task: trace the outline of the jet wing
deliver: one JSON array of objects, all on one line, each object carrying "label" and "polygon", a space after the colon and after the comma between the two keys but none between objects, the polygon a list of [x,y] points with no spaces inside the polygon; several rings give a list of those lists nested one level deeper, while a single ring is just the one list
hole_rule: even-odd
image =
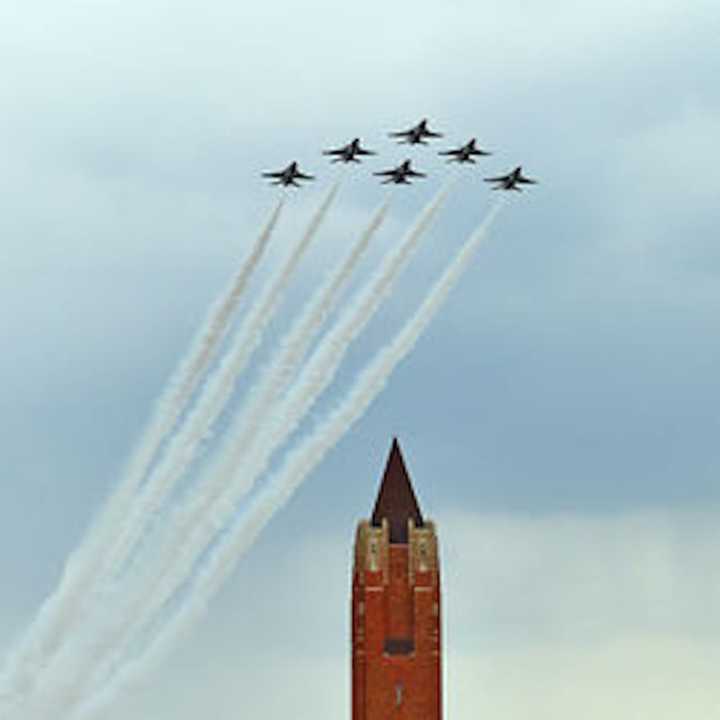
[{"label": "jet wing", "polygon": [[283,171],[279,172],[266,172],[262,173],[262,177],[269,178],[280,178],[284,177],[285,173]]},{"label": "jet wing", "polygon": [[310,175],[299,172],[296,172],[293,177],[294,179],[313,180],[315,179],[315,176]]},{"label": "jet wing", "polygon": [[522,177],[518,177],[516,181],[517,182],[523,184],[538,184],[538,181],[527,178]]},{"label": "jet wing", "polygon": [[509,180],[510,179],[510,175],[503,175],[505,176],[500,176],[488,178],[484,178],[484,181],[489,182],[505,182]]}]

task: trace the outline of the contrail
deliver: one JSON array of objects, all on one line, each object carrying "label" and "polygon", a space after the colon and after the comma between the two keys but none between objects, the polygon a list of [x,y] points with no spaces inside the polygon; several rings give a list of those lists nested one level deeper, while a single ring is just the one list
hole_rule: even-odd
[{"label": "contrail", "polygon": [[[177,479],[181,477],[194,458],[198,448],[212,424],[222,411],[233,392],[236,378],[245,368],[252,354],[261,341],[262,335],[298,265],[315,236],[339,189],[339,181],[329,191],[300,240],[279,271],[243,320],[231,348],[223,359],[220,366],[207,383],[196,405],[177,434],[171,440],[164,458],[151,474],[126,518],[118,518],[118,525],[115,529],[116,534],[105,550],[102,562],[107,579],[126,562],[147,526],[148,520],[152,521]],[[62,663],[62,653],[52,661],[58,675],[51,683],[73,705],[75,696],[74,688],[81,680],[81,672],[89,672],[79,663]],[[86,654],[88,663],[92,666],[96,661],[89,650]],[[76,676],[72,681],[67,676],[72,673]],[[87,595],[78,589],[77,595]]]},{"label": "contrail", "polygon": [[38,676],[40,670],[62,641],[63,633],[75,616],[80,597],[86,595],[88,579],[94,575],[111,540],[111,532],[125,516],[154,459],[188,403],[226,330],[230,319],[245,291],[252,275],[263,255],[280,216],[285,201],[280,198],[247,257],[223,294],[210,310],[190,350],[173,375],[156,405],[153,417],[124,474],[124,479],[105,505],[83,544],[69,559],[58,588],[45,602],[26,634],[24,642],[10,659],[3,677],[3,686],[15,686],[16,690],[26,691]]},{"label": "contrail", "polygon": [[259,533],[276,511],[285,504],[305,477],[319,464],[325,455],[363,414],[383,388],[395,368],[413,348],[422,333],[442,306],[451,290],[466,270],[502,205],[502,201],[495,204],[486,218],[471,236],[427,295],[419,308],[390,343],[379,352],[358,378],[342,403],[293,450],[288,454],[279,471],[253,500],[198,572],[183,604],[158,632],[140,658],[125,663],[104,690],[80,708],[75,720],[94,720],[119,691],[139,679],[171,650],[178,638],[188,631],[204,613],[209,602],[233,570],[238,559],[252,544]]},{"label": "contrail", "polygon": [[251,458],[252,463],[250,471],[243,456],[244,448],[233,440],[234,434],[229,434],[225,452],[220,457],[216,470],[218,476],[245,476],[245,484],[226,484],[225,503],[231,505],[252,486],[253,481],[265,468],[273,451],[293,432],[317,399],[332,382],[350,345],[369,323],[392,289],[394,283],[411,258],[421,238],[448,195],[451,184],[450,182],[437,193],[405,236],[394,253],[390,254],[343,314],[323,338],[290,390],[284,403],[271,419],[271,430],[266,429],[259,441],[261,449],[255,449]]},{"label": "contrail", "polygon": [[[176,569],[178,552],[188,557],[187,546],[192,545],[195,550],[195,559],[215,533],[215,528],[207,528],[200,538],[193,534],[196,525],[202,522],[204,513],[221,492],[226,481],[219,473],[207,472],[202,491],[189,498],[183,512],[176,511],[171,519],[169,528],[163,528],[164,543],[159,548],[150,568],[138,577],[131,577],[131,602],[115,615],[113,627],[102,629],[102,647],[94,646],[93,654],[94,673],[84,681],[97,682],[105,667],[112,667],[113,662],[124,654],[134,633],[142,629],[143,619],[150,619],[160,609],[187,576],[193,564]],[[387,214],[390,196],[379,208],[348,254],[311,298],[280,344],[280,349],[271,363],[263,372],[255,387],[249,392],[247,401],[232,428],[227,431],[237,444],[246,449],[251,446],[265,416],[273,410],[274,404],[290,383],[310,344],[334,307],[338,298],[367,249],[371,240]],[[104,654],[110,654],[109,660],[103,661]],[[153,583],[161,585],[153,591]]]},{"label": "contrail", "polygon": [[[171,516],[161,547],[144,569],[143,578],[135,582],[135,601],[118,614],[117,631],[110,634],[109,648],[116,647],[117,632],[126,637],[140,622],[139,618],[149,618],[164,605],[190,576],[194,565],[216,535],[231,519],[237,502],[253,485],[258,476],[264,471],[274,451],[294,430],[317,398],[332,381],[350,344],[368,323],[391,289],[393,282],[407,263],[414,249],[447,195],[448,189],[442,189],[428,205],[395,251],[381,265],[379,269],[323,339],[278,410],[267,405],[274,402],[289,382],[307,347],[324,315],[321,310],[327,294],[323,292],[311,302],[307,314],[303,313],[269,372],[250,393],[250,403],[227,433],[229,439],[219,461],[214,463],[201,484],[202,488]],[[347,262],[328,287],[328,292],[352,269]],[[156,589],[148,596],[148,588],[154,581]],[[258,435],[262,419],[270,415]],[[133,628],[129,628],[125,618],[132,618]]]},{"label": "contrail", "polygon": [[[242,457],[261,429],[264,418],[274,410],[274,404],[290,384],[297,370],[307,353],[310,344],[320,330],[335,305],[339,295],[350,279],[355,268],[365,253],[372,238],[387,214],[390,198],[389,196],[372,217],[370,222],[343,262],[339,265],[323,287],[319,289],[307,304],[288,334],[280,342],[280,351],[249,394],[248,401],[237,416],[227,434],[232,439],[225,444],[233,448],[233,459]],[[222,475],[222,469],[218,472],[208,472],[208,483]],[[202,501],[212,500],[211,489],[206,486]],[[216,484],[221,490],[225,483],[221,478]],[[192,512],[192,525],[197,513]],[[207,507],[207,502],[203,502],[203,509]]]},{"label": "contrail", "polygon": [[146,519],[152,519],[178,480],[193,461],[204,438],[232,395],[237,377],[242,373],[262,338],[264,331],[271,320],[299,263],[309,247],[335,198],[339,188],[339,182],[334,184],[313,216],[306,230],[290,255],[244,318],[229,349],[216,372],[207,381],[196,404],[179,431],[172,439],[163,460],[153,472],[142,490],[129,519],[124,522],[111,552],[106,554],[106,565],[110,571],[121,568],[146,528]]},{"label": "contrail", "polygon": [[[207,369],[217,347],[227,332],[229,322],[245,291],[253,273],[263,256],[284,204],[284,198],[280,198],[269,220],[258,237],[250,254],[232,280],[226,291],[212,308],[190,352],[161,398],[157,412],[158,418],[156,431],[148,433],[147,452],[140,454],[146,457],[154,456],[167,433],[174,425],[196,389],[202,376]],[[148,464],[145,459],[139,465],[146,473]]]},{"label": "contrail", "polygon": [[[410,259],[422,235],[447,196],[452,183],[448,183],[429,203],[393,253],[389,255],[321,342],[296,381],[280,412],[273,412],[287,420],[278,427],[273,418],[269,419],[270,429],[257,439],[261,449],[252,448],[250,458],[240,457],[237,448],[246,448],[252,438],[246,433],[248,426],[227,433],[235,441],[226,448],[223,460],[213,465],[212,472],[200,484],[202,489],[172,515],[160,549],[145,568],[142,577],[132,582],[131,599],[118,614],[114,628],[103,634],[102,646],[95,644],[92,655],[100,656],[104,650],[112,651],[120,637],[125,638],[164,604],[191,574],[194,564],[219,530],[228,523],[234,511],[234,504],[252,485],[267,463],[273,451],[296,427],[315,399],[331,382],[350,343],[362,331],[391,289],[393,282]],[[236,480],[226,492],[223,487],[234,474]],[[277,364],[278,373],[285,374],[282,359]],[[251,424],[249,434],[255,437],[257,425]],[[242,472],[236,473],[235,461],[241,465]],[[300,319],[298,326],[311,323]],[[154,582],[155,590],[148,591]]]}]

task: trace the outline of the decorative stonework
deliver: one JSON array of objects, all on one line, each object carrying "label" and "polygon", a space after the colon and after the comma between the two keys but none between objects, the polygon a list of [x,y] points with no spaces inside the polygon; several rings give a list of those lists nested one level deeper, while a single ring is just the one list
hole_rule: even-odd
[{"label": "decorative stonework", "polygon": [[367,580],[365,573],[382,573],[382,584],[387,583],[389,570],[388,565],[389,553],[388,549],[389,543],[389,530],[386,522],[380,527],[372,527],[368,521],[362,521],[358,526],[356,534],[355,555],[355,573],[360,573],[360,582],[364,584]]},{"label": "decorative stonework", "polygon": [[422,528],[415,528],[410,519],[408,531],[410,548],[409,559],[409,584],[414,585],[416,578],[416,574],[420,574],[424,580],[432,583],[437,580],[439,564],[438,559],[438,548],[434,522],[426,520]]}]

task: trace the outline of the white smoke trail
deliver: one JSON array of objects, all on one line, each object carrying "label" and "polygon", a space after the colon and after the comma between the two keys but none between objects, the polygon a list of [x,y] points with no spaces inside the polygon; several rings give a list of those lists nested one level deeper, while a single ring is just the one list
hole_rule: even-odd
[{"label": "white smoke trail", "polygon": [[[284,342],[285,351],[281,351],[271,370],[250,393],[250,402],[227,435],[233,439],[223,454],[230,456],[215,465],[201,484],[203,490],[191,497],[188,503],[173,514],[163,544],[142,577],[134,582],[134,599],[118,613],[115,629],[104,635],[108,648],[116,658],[127,645],[128,634],[145,618],[150,618],[190,576],[194,564],[220,529],[228,523],[237,501],[251,486],[267,464],[274,449],[292,432],[317,397],[331,382],[348,346],[367,324],[390,290],[393,282],[407,263],[421,238],[449,191],[447,186],[434,197],[394,252],[388,257],[322,341],[295,384],[308,390],[302,394],[292,390],[288,401],[290,408],[282,415],[287,421],[270,432],[264,427],[263,437],[256,439],[262,448],[251,454],[252,461],[242,457],[242,451],[248,449],[272,403],[290,380],[311,338],[306,335],[319,329],[324,314],[320,311],[328,296],[324,292],[314,299]],[[327,288],[331,291],[352,269],[347,261]],[[240,462],[243,468],[232,488],[225,491],[226,480],[238,468],[229,465]],[[356,263],[358,253],[353,251],[348,260]],[[154,581],[157,587],[151,595],[147,594]],[[95,655],[102,649],[96,646]],[[378,220],[377,215],[370,227]]]},{"label": "white smoke trail", "polygon": [[[266,426],[250,458],[244,457],[245,445],[236,441],[236,433],[229,433],[225,449],[214,469],[215,477],[238,477],[235,483],[224,483],[224,494],[218,502],[220,510],[232,510],[238,499],[250,489],[257,478],[266,468],[274,450],[285,441],[296,428],[318,398],[333,381],[350,345],[366,327],[391,291],[394,283],[411,258],[423,234],[427,229],[448,195],[450,182],[429,203],[394,252],[386,258],[377,271],[325,336],[306,364],[281,407],[271,416],[270,427]],[[227,522],[216,513],[211,520],[213,525],[223,527]]]},{"label": "white smoke trail", "polygon": [[[164,543],[140,578],[133,578],[130,589],[125,590],[131,598],[116,615],[110,628],[99,628],[91,642],[94,664],[108,653],[114,658],[126,648],[130,634],[163,605],[190,575],[194,564],[219,530],[229,521],[238,498],[248,490],[267,463],[272,452],[298,424],[314,400],[332,380],[348,346],[367,324],[390,290],[394,281],[409,260],[418,243],[449,191],[447,185],[431,201],[395,251],[389,256],[328,333],[314,353],[295,384],[306,392],[292,391],[286,403],[290,406],[283,416],[289,421],[260,438],[261,449],[252,455],[253,463],[240,457],[245,472],[238,476],[230,493],[223,493],[226,474],[231,458],[219,463],[201,484],[202,489],[170,517],[170,531],[165,535]],[[259,427],[259,414],[265,414],[264,400],[278,397],[273,383],[282,381],[287,384],[304,353],[300,345],[307,344],[301,337],[314,327],[313,334],[321,322],[322,300],[316,298],[317,309],[304,314],[296,325],[297,332],[288,336],[287,353],[281,352],[269,383],[260,382],[257,395],[251,390],[250,397],[259,401],[250,403],[248,413],[243,412],[235,430],[227,434],[235,440],[225,453],[237,457],[236,446],[247,448]],[[69,707],[80,695],[79,677],[74,682],[59,677],[47,694],[55,698],[51,704]],[[332,289],[352,268],[346,262],[339,274],[328,287]],[[69,651],[61,664],[68,668],[78,666]],[[211,513],[206,510],[215,502]]]},{"label": "white smoke trail", "polygon": [[[84,677],[86,685],[98,684],[108,668],[124,654],[138,629],[142,630],[143,618],[150,619],[165,603],[187,575],[192,566],[175,569],[180,547],[184,556],[188,555],[186,548],[191,544],[195,550],[195,559],[215,534],[215,528],[205,526],[205,533],[198,540],[197,533],[189,538],[212,502],[222,490],[225,480],[219,473],[208,472],[202,491],[189,498],[183,512],[176,511],[164,533],[164,542],[152,559],[152,565],[142,576],[129,579],[136,591],[130,601],[114,619],[113,628],[99,628],[98,633],[104,633],[102,646],[94,645],[92,677]],[[280,344],[280,349],[251,391],[232,429],[228,431],[235,443],[246,449],[251,445],[267,413],[273,410],[274,404],[290,383],[310,344],[334,307],[339,296],[367,249],[372,238],[386,216],[389,205],[389,197],[374,214],[370,222],[348,254],[309,301]],[[153,592],[152,585],[161,581],[163,585]]]},{"label": "white smoke trail", "polygon": [[339,189],[337,182],[330,190],[314,215],[299,242],[242,321],[230,348],[222,360],[219,369],[208,379],[194,408],[169,444],[165,457],[151,475],[129,517],[123,524],[110,552],[106,554],[106,562],[109,572],[120,569],[131,553],[138,540],[146,528],[148,519],[152,519],[178,480],[193,461],[201,444],[233,393],[236,380],[246,367],[255,350],[260,343],[265,329],[271,320],[296,269],[319,229]]},{"label": "white smoke trail", "polygon": [[[118,614],[117,631],[109,634],[111,648],[115,646],[120,632],[127,638],[129,617],[134,628],[142,617],[149,618],[166,603],[191,574],[194,565],[216,535],[231,520],[236,503],[252,486],[259,475],[265,470],[274,450],[293,432],[319,395],[332,381],[349,345],[368,323],[391,289],[392,284],[409,260],[414,249],[447,195],[448,189],[443,189],[428,205],[394,253],[390,255],[325,337],[308,362],[279,410],[273,405],[292,377],[323,317],[324,292],[309,304],[308,314],[303,314],[268,373],[250,393],[250,402],[227,433],[228,441],[219,461],[213,465],[201,484],[202,488],[171,516],[163,543],[140,579],[135,582],[135,601]],[[347,264],[327,289],[332,289],[351,269]],[[272,415],[262,427],[262,436],[258,434],[263,418]],[[154,581],[155,590],[148,593]]]},{"label": "white smoke trail", "polygon": [[82,545],[69,559],[58,587],[46,601],[24,637],[24,641],[13,654],[0,682],[0,695],[10,696],[18,692],[27,692],[39,676],[48,660],[56,650],[76,614],[80,598],[86,595],[89,581],[103,560],[113,531],[126,515],[135,495],[164,441],[185,408],[225,333],[230,319],[242,296],[254,271],[263,255],[280,216],[285,201],[280,198],[247,257],[223,294],[212,307],[191,348],[173,375],[156,405],[152,419],[141,440],[117,489],[107,502]]},{"label": "white smoke trail", "polygon": [[[195,407],[169,444],[165,457],[152,473],[126,518],[120,520],[114,539],[106,549],[103,561],[106,579],[122,568],[148,525],[154,518],[176,482],[189,466],[211,425],[219,415],[232,394],[236,378],[243,370],[260,341],[265,328],[272,318],[275,310],[300,261],[314,238],[339,189],[339,182],[334,184],[313,216],[308,227],[289,257],[243,320],[230,349],[222,361],[220,366],[207,383]],[[34,698],[30,698],[30,708],[38,704],[45,708],[37,712],[40,719],[51,707],[56,715],[70,708],[77,702],[84,679],[91,671],[100,653],[107,650],[105,637],[98,627],[98,637],[75,641],[85,646],[79,654],[76,648],[67,648],[53,659],[48,672],[49,678]],[[87,604],[88,608],[102,606],[108,598],[96,594]],[[22,712],[23,720],[35,712],[24,705]]]},{"label": "white smoke trail", "polygon": [[[284,198],[280,198],[269,220],[258,237],[250,254],[232,280],[227,289],[212,308],[197,337],[190,352],[161,398],[157,412],[158,420],[153,424],[158,426],[153,433],[152,426],[144,445],[148,446],[146,452],[139,454],[149,457],[154,456],[169,430],[173,427],[196,389],[202,376],[207,369],[220,341],[224,338],[231,318],[247,287],[253,273],[263,256],[284,204]],[[148,464],[145,459],[137,464],[146,472]]]},{"label": "white smoke trail", "polygon": [[341,404],[294,449],[287,456],[280,469],[242,514],[197,574],[183,604],[159,631],[146,650],[138,659],[127,662],[103,691],[80,708],[74,720],[94,720],[122,689],[129,687],[166,656],[180,637],[190,629],[203,615],[209,602],[232,572],[238,559],[248,550],[261,530],[279,508],[285,504],[305,477],[319,464],[326,454],[362,415],[384,387],[395,368],[413,348],[421,334],[442,306],[451,290],[466,270],[502,205],[502,201],[495,203],[485,220],[471,236],[427,295],[419,308],[390,343],[380,351],[360,375]]}]

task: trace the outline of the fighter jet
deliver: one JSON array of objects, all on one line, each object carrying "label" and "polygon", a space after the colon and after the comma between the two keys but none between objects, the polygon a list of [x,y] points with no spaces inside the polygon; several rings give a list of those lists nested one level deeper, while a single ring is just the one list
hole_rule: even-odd
[{"label": "fighter jet", "polygon": [[360,145],[360,139],[355,137],[352,142],[340,148],[336,149],[325,150],[322,154],[328,156],[333,156],[332,163],[340,162],[347,163],[351,162],[360,163],[358,156],[364,156],[375,155],[376,153],[362,148]]},{"label": "fighter jet", "polygon": [[283,170],[276,172],[268,172],[262,173],[262,177],[272,179],[271,184],[276,185],[302,187],[296,180],[315,180],[314,176],[302,173],[298,168],[298,163],[294,161]]},{"label": "fighter jet", "polygon": [[476,138],[472,138],[470,141],[458,148],[440,152],[437,154],[444,156],[449,156],[448,162],[469,163],[475,163],[474,156],[488,156],[493,154],[476,147]]},{"label": "fighter jet", "polygon": [[492,190],[515,190],[519,192],[523,190],[516,185],[520,184],[537,184],[537,181],[532,179],[527,178],[522,175],[522,167],[518,166],[511,172],[506,175],[483,179],[487,182],[499,183]]},{"label": "fighter jet", "polygon": [[413,170],[410,165],[411,161],[408,159],[395,168],[383,171],[373,173],[374,175],[387,178],[381,184],[393,183],[394,184],[411,184],[409,178],[426,177],[426,174]]},{"label": "fighter jet", "polygon": [[415,126],[407,130],[388,133],[390,137],[401,138],[398,143],[417,144],[427,144],[425,138],[435,138],[442,137],[442,134],[431,131],[427,128],[428,120],[424,118]]}]

